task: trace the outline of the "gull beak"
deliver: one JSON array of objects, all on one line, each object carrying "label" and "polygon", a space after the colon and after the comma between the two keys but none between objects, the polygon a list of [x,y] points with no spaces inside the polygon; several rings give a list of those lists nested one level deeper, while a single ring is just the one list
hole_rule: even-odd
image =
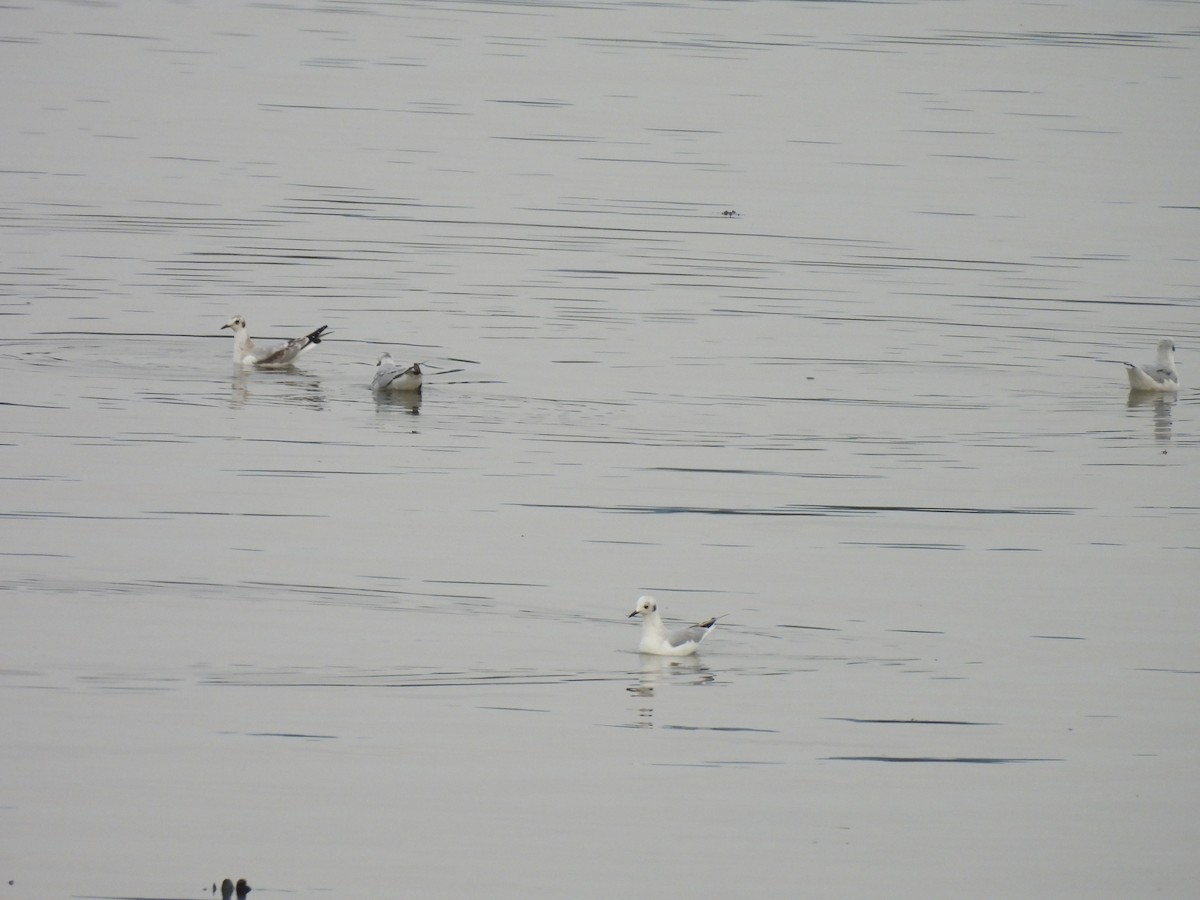
[{"label": "gull beak", "polygon": [[223,330],[231,327],[230,323],[227,322],[226,324],[222,325],[220,330]]},{"label": "gull beak", "polygon": [[639,614],[639,610],[635,610],[628,615],[627,618],[630,618],[635,616]]}]

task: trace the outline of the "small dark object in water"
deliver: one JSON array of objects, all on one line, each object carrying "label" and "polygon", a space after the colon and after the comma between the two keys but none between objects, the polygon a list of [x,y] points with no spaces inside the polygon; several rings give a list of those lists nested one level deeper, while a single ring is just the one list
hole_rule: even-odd
[{"label": "small dark object in water", "polygon": [[[237,900],[244,900],[252,889],[244,878],[239,879],[236,884],[229,878],[225,878],[222,882],[220,888],[222,900],[231,900],[236,893]],[[217,890],[217,886],[214,882],[212,890],[215,895]]]},{"label": "small dark object in water", "polygon": [[735,210],[730,209],[722,212],[723,216],[732,218],[733,217],[739,217],[739,213]]}]

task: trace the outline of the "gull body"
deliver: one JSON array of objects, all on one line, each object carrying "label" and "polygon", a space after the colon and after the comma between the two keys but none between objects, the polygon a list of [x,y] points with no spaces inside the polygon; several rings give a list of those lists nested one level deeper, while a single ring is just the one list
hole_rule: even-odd
[{"label": "gull body", "polygon": [[420,363],[415,363],[405,369],[395,363],[387,352],[381,354],[377,362],[377,370],[372,381],[371,387],[373,391],[388,391],[421,392],[423,384],[423,378]]},{"label": "gull body", "polygon": [[1174,341],[1164,338],[1157,343],[1157,361],[1151,364],[1137,365],[1128,362],[1124,363],[1131,390],[1140,391],[1174,392],[1179,390],[1179,380],[1174,361]]},{"label": "gull body", "polygon": [[715,625],[718,618],[714,617],[703,622],[672,632],[668,632],[657,609],[657,604],[653,597],[646,595],[639,598],[635,610],[628,615],[629,619],[640,614],[643,618],[642,634],[638,649],[640,653],[669,656],[683,656],[693,654],[703,640]]},{"label": "gull body", "polygon": [[262,347],[257,346],[248,334],[245,317],[235,314],[220,328],[232,330],[235,338],[233,355],[235,363],[248,367],[259,368],[284,368],[291,365],[302,352],[312,345],[320,343],[329,326],[325,325],[302,337],[296,338],[286,342]]}]

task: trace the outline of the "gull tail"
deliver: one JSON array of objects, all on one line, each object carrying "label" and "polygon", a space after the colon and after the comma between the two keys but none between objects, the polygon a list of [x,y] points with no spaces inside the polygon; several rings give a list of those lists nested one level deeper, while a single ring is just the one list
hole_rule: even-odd
[{"label": "gull tail", "polygon": [[310,344],[317,344],[321,343],[323,337],[327,331],[328,325],[324,325],[304,337]]}]

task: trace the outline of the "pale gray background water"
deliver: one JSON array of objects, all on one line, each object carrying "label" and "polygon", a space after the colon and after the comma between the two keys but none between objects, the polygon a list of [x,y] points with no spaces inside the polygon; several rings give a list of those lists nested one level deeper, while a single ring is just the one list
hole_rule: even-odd
[{"label": "pale gray background water", "polygon": [[[3,467],[0,663],[0,897],[201,897],[222,876],[247,876],[259,897],[1181,897],[1194,895],[1200,795],[1197,425],[1200,4],[1179,2],[660,3],[34,3],[0,10]],[[728,614],[695,661],[642,660],[629,610],[647,591],[674,622]],[[225,319],[236,312],[258,337],[289,337],[328,322],[333,335],[290,373],[234,373]],[[1174,337],[1185,387],[1178,400],[1128,398],[1119,359],[1149,360],[1158,337]],[[434,371],[419,409],[370,397],[371,362],[382,349]]]}]

